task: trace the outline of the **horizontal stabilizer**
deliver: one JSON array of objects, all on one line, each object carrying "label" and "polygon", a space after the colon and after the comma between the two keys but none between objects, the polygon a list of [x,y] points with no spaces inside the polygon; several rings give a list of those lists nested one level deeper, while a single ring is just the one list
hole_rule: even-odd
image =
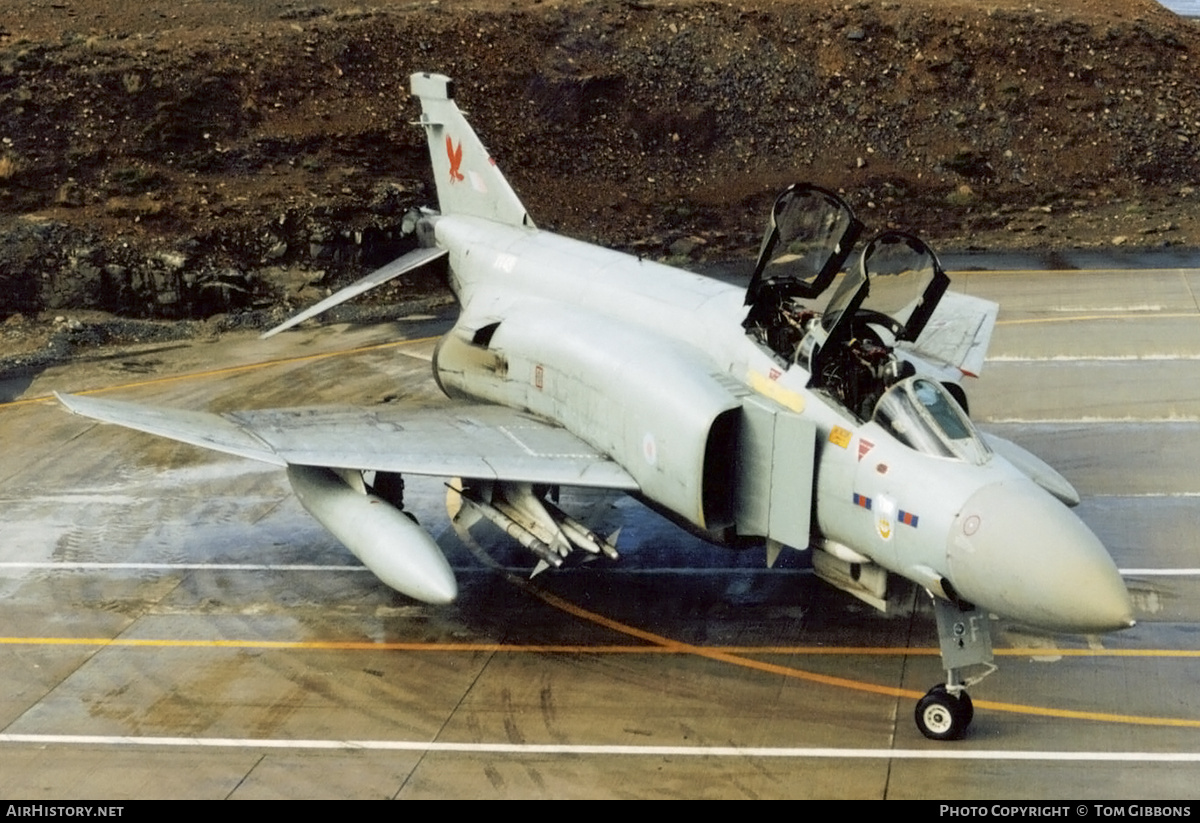
[{"label": "horizontal stabilizer", "polygon": [[352,284],[344,288],[261,335],[265,339],[299,324],[304,321],[410,271],[414,270],[447,254],[447,249],[432,247],[413,250]]}]

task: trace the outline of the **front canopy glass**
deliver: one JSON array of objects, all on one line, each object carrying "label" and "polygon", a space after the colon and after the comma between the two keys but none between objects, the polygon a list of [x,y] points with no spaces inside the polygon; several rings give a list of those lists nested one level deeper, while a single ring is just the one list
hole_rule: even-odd
[{"label": "front canopy glass", "polygon": [[918,377],[911,377],[894,384],[877,402],[872,419],[903,444],[920,452],[936,456],[963,460],[976,464],[986,463],[992,453],[971,422],[940,384]]}]

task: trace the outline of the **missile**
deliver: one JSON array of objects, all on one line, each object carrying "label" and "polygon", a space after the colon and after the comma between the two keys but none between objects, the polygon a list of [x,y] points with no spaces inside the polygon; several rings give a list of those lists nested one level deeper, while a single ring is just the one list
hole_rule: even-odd
[{"label": "missile", "polygon": [[[515,521],[511,516],[485,500],[478,489],[464,487],[461,478],[456,478],[448,484],[447,509],[456,530],[465,542],[474,543],[468,532],[474,517],[480,516],[489,521],[533,553],[549,566],[561,567],[563,560],[554,549],[525,526]],[[470,508],[462,507],[463,502]],[[472,514],[466,515],[469,510]]]},{"label": "missile", "polygon": [[593,555],[603,554],[615,560],[617,556],[615,544],[618,531],[604,540],[549,501],[534,495],[530,484],[514,483],[467,487],[457,478],[448,484],[447,508],[452,524],[464,542],[473,542],[467,530],[479,518],[486,519],[527,548],[539,558],[535,575],[547,568],[559,568],[574,546]]},{"label": "missile", "polygon": [[577,547],[593,555],[601,553],[615,561],[619,557],[615,544],[619,529],[607,539],[602,539],[591,530],[577,520],[571,517],[548,501],[542,501],[545,508],[555,519],[558,525],[570,541]]},{"label": "missile", "polygon": [[541,559],[555,568],[561,567],[563,561],[558,552],[504,512],[483,500],[464,494],[463,499],[478,510],[482,515]]},{"label": "missile", "polygon": [[332,470],[326,468],[289,465],[287,469],[288,479],[302,506],[386,585],[412,598],[434,604],[450,603],[457,597],[457,583],[449,564],[432,537],[401,510],[372,494],[365,494],[353,489]]}]

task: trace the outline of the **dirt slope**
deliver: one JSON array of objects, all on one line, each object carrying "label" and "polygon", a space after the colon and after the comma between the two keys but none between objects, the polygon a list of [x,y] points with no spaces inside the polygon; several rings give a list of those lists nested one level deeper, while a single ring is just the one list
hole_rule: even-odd
[{"label": "dirt slope", "polygon": [[1200,244],[1200,29],[1147,0],[1063,0],[1042,4],[1004,0],[886,0],[882,2],[633,0],[352,2],[0,0],[0,316],[85,306],[137,316],[184,317],[303,301],[402,252],[401,219],[407,207],[433,203],[425,151],[406,86],[410,72],[437,69],[457,79],[461,104],[541,226],[653,255],[715,255],[754,249],[773,194],[789,181],[810,180],[843,190],[870,227],[909,226],[944,248]]}]

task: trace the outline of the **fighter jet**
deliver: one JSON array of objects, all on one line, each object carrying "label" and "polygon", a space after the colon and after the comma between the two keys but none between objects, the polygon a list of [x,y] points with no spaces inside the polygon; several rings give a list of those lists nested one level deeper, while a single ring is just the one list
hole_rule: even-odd
[{"label": "fighter jet", "polygon": [[811,185],[794,185],[776,199],[750,284],[744,288],[539,230],[457,107],[448,77],[422,73],[411,77],[432,159],[439,208],[414,215],[419,248],[270,331],[275,333],[419,266],[445,256],[461,315],[434,350],[433,377],[453,402],[444,409],[296,409],[219,415],[72,396],[60,400],[75,413],[283,467],[302,505],[386,584],[422,602],[448,603],[458,594],[455,577],[436,543],[403,508],[403,475],[451,477],[451,521],[464,532],[476,522],[492,522],[536,555],[537,570],[560,566],[573,551],[616,557],[616,546],[558,508],[556,490],[565,486],[624,491],[705,540],[727,546],[764,548],[770,565],[784,548],[809,552],[817,576],[883,611],[895,608],[894,592],[909,580],[932,598],[946,677],[915,706],[916,725],[930,739],[958,739],[973,720],[968,688],[993,671],[990,614],[1053,631],[1099,633],[1132,626],[1130,598],[1110,555],[1070,507],[1080,500],[1068,480],[1015,444],[980,432],[969,417],[963,381],[981,370],[997,309],[994,303],[947,291],[949,280],[933,251],[916,236],[890,231],[874,237],[848,265],[863,225],[836,193]]}]

